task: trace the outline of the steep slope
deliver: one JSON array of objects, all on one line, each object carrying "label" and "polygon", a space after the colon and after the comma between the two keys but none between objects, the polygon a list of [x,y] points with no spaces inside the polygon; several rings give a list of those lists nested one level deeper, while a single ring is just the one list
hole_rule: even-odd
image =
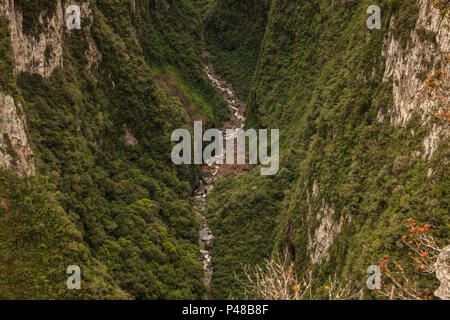
[{"label": "steep slope", "polygon": [[[170,134],[176,128],[187,126],[195,119],[202,119],[211,124],[219,124],[228,114],[225,104],[202,73],[199,18],[190,1],[113,1],[105,0],[77,1],[81,8],[82,30],[67,30],[66,25],[66,1],[19,1],[7,0],[0,3],[0,97],[1,119],[0,162],[2,170],[0,181],[0,270],[0,298],[88,298],[187,299],[202,298],[205,292],[202,267],[197,258],[199,225],[190,195],[200,176],[200,168],[173,166],[170,157]],[[66,270],[69,265],[79,265],[82,273],[82,290],[66,290]],[[11,169],[23,178],[10,173]]]},{"label": "steep slope", "polygon": [[[386,252],[403,264],[407,259],[402,242],[403,219],[411,217],[430,224],[440,247],[449,245],[449,127],[437,104],[424,93],[437,84],[426,79],[450,64],[448,0],[381,0],[381,30],[366,29],[368,0],[270,0],[252,1],[220,0],[83,0],[74,2],[81,7],[82,30],[66,28],[68,0],[1,0],[0,13],[0,299],[199,299],[206,298],[205,273],[198,258],[200,221],[195,208],[194,189],[198,187],[202,172],[198,166],[174,166],[170,158],[172,130],[183,127],[190,129],[195,119],[220,129],[229,115],[228,107],[204,75],[201,57],[204,47],[211,53],[215,71],[233,84],[241,100],[247,101],[246,128],[280,128],[280,170],[276,176],[261,176],[258,167],[240,175],[222,178],[206,201],[206,215],[214,235],[212,293],[213,298],[242,298],[244,292],[233,275],[241,273],[241,264],[255,264],[286,247],[298,273],[312,271],[319,279],[314,289],[320,298],[328,278],[336,273],[339,280],[353,279],[354,290],[364,290],[367,266],[379,263]],[[67,290],[68,265],[79,265],[82,273],[82,290]],[[421,283],[435,290],[440,284],[434,276],[420,278]],[[374,298],[371,292],[361,291],[364,298]]]},{"label": "steep slope", "polygon": [[[280,172],[274,177],[260,177],[257,169],[238,179],[229,178],[218,185],[209,202],[212,229],[215,235],[214,251],[215,273],[211,287],[216,298],[242,297],[242,290],[232,274],[241,272],[240,263],[257,264],[274,251],[287,247],[299,273],[313,270],[318,275],[317,292],[335,272],[339,279],[350,278],[354,280],[355,290],[364,289],[367,266],[380,263],[383,255],[389,253],[403,263],[407,254],[400,241],[404,219],[411,216],[422,222],[430,223],[441,247],[449,244],[449,172],[447,166],[449,154],[448,125],[444,119],[432,117],[432,102],[415,92],[425,86],[423,78],[449,63],[444,56],[449,51],[448,42],[449,22],[429,0],[390,1],[378,1],[382,11],[381,30],[366,29],[366,8],[373,3],[369,1],[272,1],[248,99],[247,128],[280,128]],[[433,276],[421,280],[434,289],[439,285]],[[236,25],[234,31],[242,30],[242,26]]]},{"label": "steep slope", "polygon": [[205,40],[208,50],[212,56],[212,61],[218,74],[232,82],[238,93],[245,100],[249,93],[253,72],[257,62],[261,41],[264,35],[270,1],[266,0],[260,1],[239,1],[217,0],[205,19]]}]

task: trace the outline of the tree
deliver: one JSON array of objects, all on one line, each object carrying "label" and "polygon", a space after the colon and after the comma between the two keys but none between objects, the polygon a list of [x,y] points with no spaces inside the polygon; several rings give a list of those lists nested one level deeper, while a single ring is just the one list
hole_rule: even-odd
[{"label": "tree", "polygon": [[[402,235],[402,241],[409,250],[408,256],[414,261],[415,268],[418,272],[432,274],[441,269],[446,268],[450,268],[450,263],[449,259],[438,259],[444,254],[444,250],[437,245],[430,230],[431,226],[425,223],[421,228],[412,217],[405,220],[408,231],[408,235]],[[382,281],[381,288],[376,292],[382,297],[392,300],[396,299],[401,300],[431,300],[432,298],[428,288],[421,289],[417,281],[409,276],[411,270],[407,270],[394,260],[390,260],[390,255],[385,255],[380,267],[382,272],[386,275],[386,281]]]},{"label": "tree", "polygon": [[351,294],[352,284],[349,280],[344,283],[340,283],[337,278],[336,275],[329,280],[329,284],[319,288],[319,291],[313,291],[313,286],[317,281],[319,274],[315,277],[312,270],[305,273],[300,279],[297,274],[294,263],[290,262],[288,251],[284,250],[283,258],[277,255],[273,258],[264,260],[263,266],[256,266],[254,269],[249,266],[243,266],[244,280],[237,278],[244,288],[246,298],[254,298],[264,300],[310,300],[317,299],[321,296],[325,296],[330,300],[349,300],[357,297],[359,293]]},{"label": "tree", "polygon": [[450,62],[450,53],[448,53],[443,56],[442,63],[442,67],[429,75],[425,81],[425,85],[423,87],[419,92],[422,96],[433,102],[433,107],[431,111],[436,118],[441,119],[445,122],[450,123],[450,74],[448,73],[447,66]]},{"label": "tree", "polygon": [[450,1],[448,0],[433,0],[435,1],[433,3],[435,7],[439,9],[442,17],[444,17],[449,14],[450,11],[449,10]]}]

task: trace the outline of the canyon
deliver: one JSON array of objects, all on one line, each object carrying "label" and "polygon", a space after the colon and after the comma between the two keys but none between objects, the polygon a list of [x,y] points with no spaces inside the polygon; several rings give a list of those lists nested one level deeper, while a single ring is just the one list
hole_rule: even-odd
[{"label": "canyon", "polygon": [[[431,231],[442,252],[436,259],[444,266],[448,259],[449,225],[448,164],[449,160],[448,79],[429,80],[435,75],[448,74],[450,49],[448,2],[427,0],[380,0],[381,16],[380,29],[366,29],[367,3],[354,1],[275,1],[245,2],[225,0],[81,1],[82,29],[66,29],[65,1],[43,1],[3,0],[0,5],[0,298],[13,299],[241,299],[245,293],[238,279],[244,266],[257,266],[284,249],[299,275],[310,271],[321,275],[314,293],[317,299],[328,298],[321,291],[331,276],[341,281],[351,279],[364,299],[376,299],[375,293],[364,291],[367,266],[378,265],[385,254],[395,256],[404,267],[412,263],[402,241],[404,220],[411,217],[431,225]],[[201,120],[204,128],[269,130],[279,128],[279,149],[276,174],[264,175],[245,155],[245,164],[214,163],[226,157],[226,150],[209,159],[211,163],[173,163],[171,133],[179,127],[189,132]],[[449,273],[447,267],[430,274],[415,274],[415,265],[410,272],[438,298],[449,299]],[[80,265],[85,291],[69,291],[64,287],[67,265]],[[440,87],[439,100],[422,93]],[[228,141],[236,137],[229,133],[223,140]]]}]

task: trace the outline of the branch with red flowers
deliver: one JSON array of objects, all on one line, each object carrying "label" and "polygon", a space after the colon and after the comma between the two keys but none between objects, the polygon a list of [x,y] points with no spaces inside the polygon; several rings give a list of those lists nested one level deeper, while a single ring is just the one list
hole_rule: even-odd
[{"label": "branch with red flowers", "polygon": [[[450,267],[447,261],[442,262],[446,265],[441,265],[437,263],[438,257],[444,252],[437,244],[430,230],[431,226],[427,223],[420,227],[412,217],[405,221],[405,226],[408,230],[408,235],[403,235],[402,240],[410,251],[408,255],[414,262],[415,268],[418,272],[430,274],[441,268],[446,268]],[[429,300],[432,298],[428,288],[421,290],[417,284],[417,282],[409,277],[402,266],[394,261],[389,261],[389,255],[385,255],[384,259],[380,266],[381,271],[386,277],[377,293],[382,297],[393,300]]]},{"label": "branch with red flowers", "polygon": [[445,122],[450,123],[450,75],[447,69],[448,65],[450,62],[450,53],[446,53],[443,57],[442,62],[442,67],[429,75],[425,81],[425,84],[422,89],[416,92],[421,95],[428,100],[433,102],[433,107],[431,111],[432,115],[437,118],[442,120]]}]

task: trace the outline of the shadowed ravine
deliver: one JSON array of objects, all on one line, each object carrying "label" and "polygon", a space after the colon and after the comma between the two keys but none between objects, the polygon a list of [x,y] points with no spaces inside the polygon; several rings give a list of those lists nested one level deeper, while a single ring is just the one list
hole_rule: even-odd
[{"label": "shadowed ravine", "polygon": [[[212,251],[212,247],[214,236],[209,227],[209,221],[204,215],[206,211],[206,202],[208,196],[221,176],[232,173],[238,173],[247,170],[247,165],[237,165],[217,164],[212,162],[217,159],[221,159],[225,162],[225,151],[221,154],[215,155],[211,160],[211,164],[204,164],[202,168],[202,178],[198,187],[194,192],[194,196],[196,200],[196,208],[200,213],[202,224],[202,228],[199,233],[200,255],[200,260],[203,262],[205,273],[204,281],[208,288],[208,299],[212,299],[210,285],[213,274]],[[204,52],[202,56],[205,67],[204,71],[207,77],[216,88],[220,91],[230,110],[230,119],[221,127],[222,132],[226,132],[226,129],[232,129],[245,128],[245,104],[240,101],[232,87],[232,85],[225,81],[215,74],[207,52]],[[234,138],[234,135],[226,135],[225,140]]]}]

